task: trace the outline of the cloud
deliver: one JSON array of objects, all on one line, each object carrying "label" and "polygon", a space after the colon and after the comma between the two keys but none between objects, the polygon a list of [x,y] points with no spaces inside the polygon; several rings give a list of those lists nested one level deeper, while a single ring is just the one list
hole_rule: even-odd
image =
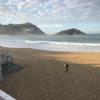
[{"label": "cloud", "polygon": [[48,33],[46,34],[51,34],[61,31],[65,26],[62,24],[41,24],[37,26],[42,29],[44,29],[42,30]]},{"label": "cloud", "polygon": [[1,16],[5,14],[5,13],[9,13],[9,10],[5,8],[5,7],[0,5],[0,14]]},{"label": "cloud", "polygon": [[49,26],[49,28],[53,28],[57,27],[57,28],[65,26],[62,24],[42,24],[37,26],[48,28]]},{"label": "cloud", "polygon": [[0,22],[5,23],[16,23],[25,22],[26,20],[26,18],[27,20],[29,15],[27,13],[23,13],[16,11],[15,11],[8,6],[6,5],[0,5]]},{"label": "cloud", "polygon": [[13,5],[14,6],[18,9],[20,10],[21,9],[26,8],[30,8],[36,5],[38,5],[46,1],[47,0],[8,0],[7,4],[9,5]]},{"label": "cloud", "polygon": [[[0,3],[0,18],[3,17],[7,20],[3,21],[11,22],[9,21],[18,22],[24,22],[29,21],[35,24],[41,25],[45,27],[59,27],[59,25],[61,25],[71,23],[92,22],[99,22],[100,20],[100,0],[1,0]],[[44,24],[45,22],[45,26]],[[54,26],[51,26],[52,25]]]}]

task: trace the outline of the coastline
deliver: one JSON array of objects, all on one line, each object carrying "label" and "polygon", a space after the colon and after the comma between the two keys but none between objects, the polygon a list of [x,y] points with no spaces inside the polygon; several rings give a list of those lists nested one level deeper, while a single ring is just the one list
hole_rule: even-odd
[{"label": "coastline", "polygon": [[17,35],[19,36],[13,35],[15,36],[9,35],[7,36],[0,36],[0,45],[4,47],[13,48],[27,48],[38,49],[48,51],[52,51],[57,52],[55,51],[62,52],[68,52],[66,51],[71,52],[100,52],[100,43],[99,39],[100,35],[95,35],[97,36],[92,35],[80,36],[53,36],[54,35],[47,36],[49,35],[45,36],[46,35],[40,36],[31,36],[33,35],[29,36],[31,35],[25,36],[27,35],[22,36],[24,35],[21,36]]},{"label": "coastline", "polygon": [[[8,74],[5,78],[0,84],[0,88],[18,100],[65,100],[95,100],[93,99],[99,100],[100,98],[100,94],[99,96],[100,90],[100,64],[100,52],[53,52],[40,50],[30,49],[26,48],[28,49],[15,48],[17,49],[11,48],[0,48],[0,53],[5,52],[11,52],[14,54],[15,58],[15,63],[17,63],[23,66],[24,68],[25,69],[12,73]],[[66,63],[68,63],[70,67],[68,73],[66,73],[64,67],[62,66]]]}]

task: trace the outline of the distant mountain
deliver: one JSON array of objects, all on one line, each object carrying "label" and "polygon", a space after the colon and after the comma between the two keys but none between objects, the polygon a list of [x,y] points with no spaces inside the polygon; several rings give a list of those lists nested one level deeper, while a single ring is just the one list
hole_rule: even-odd
[{"label": "distant mountain", "polygon": [[56,33],[56,35],[85,35],[85,33],[77,29],[73,29],[75,28],[66,30]]},{"label": "distant mountain", "polygon": [[30,23],[27,23],[23,24],[12,24],[4,25],[0,24],[0,34],[12,34],[10,35],[17,34],[15,35],[19,34],[17,35],[22,34],[27,34],[40,35],[45,35],[45,33],[36,26]]}]

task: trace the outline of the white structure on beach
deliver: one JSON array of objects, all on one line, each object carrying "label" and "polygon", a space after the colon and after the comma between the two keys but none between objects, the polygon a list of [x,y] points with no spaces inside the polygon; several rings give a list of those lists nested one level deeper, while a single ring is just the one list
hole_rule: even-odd
[{"label": "white structure on beach", "polygon": [[[1,82],[3,78],[2,77],[2,67],[7,67],[8,66],[13,63],[14,59],[14,58],[13,54],[9,53],[2,53],[0,56],[0,80]],[[3,66],[3,65],[4,65],[5,66]]]},{"label": "white structure on beach", "polygon": [[13,63],[14,59],[14,58],[13,54],[9,53],[2,53],[0,56],[0,64],[6,64]]},{"label": "white structure on beach", "polygon": [[[9,65],[9,64],[13,63],[14,57],[12,54],[4,53],[0,55],[0,80],[1,82],[3,78],[1,77],[3,76],[2,73],[2,67],[8,67]],[[0,90],[0,100],[17,100],[6,93],[4,91]]]}]

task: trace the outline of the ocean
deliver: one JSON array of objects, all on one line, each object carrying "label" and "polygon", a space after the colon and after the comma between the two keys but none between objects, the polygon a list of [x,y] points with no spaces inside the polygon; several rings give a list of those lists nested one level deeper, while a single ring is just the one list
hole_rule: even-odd
[{"label": "ocean", "polygon": [[99,52],[100,50],[100,34],[90,34],[88,35],[74,35],[68,36],[70,35],[66,36],[68,35],[63,36],[55,35],[42,35],[38,36],[34,35],[19,35],[21,36],[15,35],[0,35],[0,46],[4,47],[19,48],[30,48],[44,50],[50,51],[67,52]]}]

